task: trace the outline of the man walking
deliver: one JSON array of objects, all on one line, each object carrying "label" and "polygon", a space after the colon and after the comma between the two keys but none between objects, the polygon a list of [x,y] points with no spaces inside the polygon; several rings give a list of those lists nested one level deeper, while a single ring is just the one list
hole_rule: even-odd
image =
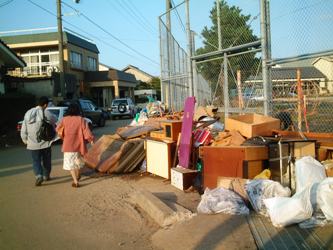
[{"label": "man walking", "polygon": [[32,164],[34,173],[36,178],[35,185],[40,186],[44,180],[46,181],[50,180],[51,164],[51,147],[52,141],[38,140],[37,135],[41,127],[42,123],[44,117],[50,123],[55,126],[57,119],[55,115],[45,109],[47,108],[49,101],[47,97],[41,96],[38,102],[38,106],[32,108],[26,112],[24,118],[21,130],[21,138],[23,143],[27,145],[27,149],[31,151],[32,159]]}]

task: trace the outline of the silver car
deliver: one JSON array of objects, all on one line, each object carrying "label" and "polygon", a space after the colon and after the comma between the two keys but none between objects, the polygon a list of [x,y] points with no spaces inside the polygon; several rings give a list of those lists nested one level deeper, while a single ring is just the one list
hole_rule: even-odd
[{"label": "silver car", "polygon": [[131,98],[117,98],[119,99],[114,99],[112,102],[110,110],[110,115],[113,120],[115,117],[119,117],[128,116],[132,118],[134,118],[134,117],[136,113],[136,108],[134,103]]}]

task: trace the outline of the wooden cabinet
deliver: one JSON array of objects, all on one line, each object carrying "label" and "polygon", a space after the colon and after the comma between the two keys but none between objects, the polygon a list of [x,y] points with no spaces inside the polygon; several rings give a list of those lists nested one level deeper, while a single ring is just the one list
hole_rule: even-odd
[{"label": "wooden cabinet", "polygon": [[169,179],[170,179],[170,173],[172,165],[172,160],[174,155],[175,147],[175,143],[150,139],[146,139],[146,154],[147,168],[147,172],[151,173],[164,178]]},{"label": "wooden cabinet", "polygon": [[257,175],[264,169],[264,165],[263,160],[268,160],[268,152],[267,147],[263,146],[249,146],[227,147],[214,147],[209,146],[205,147],[200,147],[200,155],[203,161],[203,173],[204,187],[214,188],[217,187],[217,180],[219,176],[226,177],[237,177],[241,178],[250,179]]}]

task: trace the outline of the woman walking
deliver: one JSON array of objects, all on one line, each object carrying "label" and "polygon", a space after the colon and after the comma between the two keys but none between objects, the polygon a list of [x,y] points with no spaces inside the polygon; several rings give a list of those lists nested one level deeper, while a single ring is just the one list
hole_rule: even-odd
[{"label": "woman walking", "polygon": [[86,141],[92,143],[93,145],[94,137],[86,121],[81,117],[80,112],[79,106],[74,103],[69,106],[66,116],[61,120],[56,129],[59,136],[63,139],[62,150],[64,154],[63,169],[65,170],[69,170],[72,176],[73,180],[72,187],[79,187],[80,171],[84,164],[83,157],[87,151]]}]

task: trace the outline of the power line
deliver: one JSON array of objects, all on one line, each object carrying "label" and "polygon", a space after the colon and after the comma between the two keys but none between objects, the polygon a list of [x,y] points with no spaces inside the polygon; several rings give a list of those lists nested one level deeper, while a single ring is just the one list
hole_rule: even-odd
[{"label": "power line", "polygon": [[127,20],[144,31],[145,32],[149,33],[151,35],[155,35],[151,33],[153,32],[153,31],[147,28],[145,24],[141,24],[140,26],[139,22],[140,20],[132,14],[132,12],[127,11],[130,9],[127,7],[122,5],[122,2],[116,2],[108,0],[106,0],[108,4],[109,4],[125,17],[126,21]]},{"label": "power line", "polygon": [[[116,50],[133,58],[140,60],[142,58],[139,58],[133,55],[118,48],[108,43],[96,36],[89,33],[75,25],[65,20],[62,21],[69,25],[84,33],[93,38],[96,39],[110,47],[115,49]],[[43,10],[51,15],[55,17],[57,17],[57,15],[40,5],[30,0],[27,1],[39,8]]]},{"label": "power line", "polygon": [[139,10],[134,4],[131,0],[130,0],[131,4],[131,5],[136,13],[138,13],[142,18],[154,31],[154,32],[158,33],[158,30],[153,26],[151,24],[146,18]]},{"label": "power line", "polygon": [[6,1],[5,2],[0,4],[0,7],[3,7],[9,4],[15,0],[8,0]]},{"label": "power line", "polygon": [[[179,14],[177,8],[175,8],[176,12],[176,16],[177,16],[182,28],[185,34],[186,32],[185,27]],[[175,1],[171,0],[172,4],[172,6],[175,6],[174,2]]]},{"label": "power line", "polygon": [[[91,19],[83,13],[81,11],[80,14],[81,15],[90,22],[103,31],[114,39],[116,40],[123,45],[132,51],[143,57],[152,62],[158,65],[160,64],[156,62],[150,58],[146,56],[140,52],[134,49],[122,41],[105,29]],[[64,2],[63,3],[63,4],[76,11],[78,11],[75,8],[68,4]]]}]

